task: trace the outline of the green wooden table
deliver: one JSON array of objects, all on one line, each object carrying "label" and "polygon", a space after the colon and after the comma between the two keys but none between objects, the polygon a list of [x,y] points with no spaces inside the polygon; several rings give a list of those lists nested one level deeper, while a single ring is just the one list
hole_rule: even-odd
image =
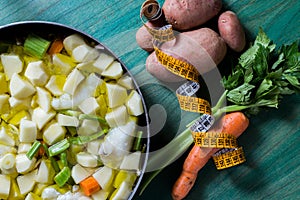
[{"label": "green wooden table", "polygon": [[[187,198],[188,199],[300,199],[300,123],[299,95],[294,95],[283,99],[278,109],[270,109],[250,119],[250,126],[238,141],[245,149],[247,161],[244,165],[221,171],[217,171],[211,161],[200,171],[197,182]],[[141,25],[139,10],[143,0],[129,0],[125,1],[109,0],[1,0],[0,5],[0,25],[4,25],[9,23],[28,20],[33,21],[39,20],[57,22],[70,26],[85,32],[102,42],[118,55],[132,72],[140,84],[145,97],[148,108],[152,108],[156,104],[163,108],[167,118],[160,134],[161,140],[166,142],[183,129],[180,125],[188,123],[196,115],[183,113],[179,109],[177,101],[173,91],[159,83],[145,71],[144,66],[147,54],[136,45],[135,38],[135,32]],[[271,39],[279,45],[291,42],[300,38],[300,0],[224,0],[224,8],[233,10],[237,13],[245,28],[249,40],[254,38],[260,26],[264,29]],[[155,179],[141,196],[136,196],[135,199],[171,199],[170,195],[172,186],[180,172],[184,156],[169,166]],[[152,144],[158,141],[153,139]]]}]

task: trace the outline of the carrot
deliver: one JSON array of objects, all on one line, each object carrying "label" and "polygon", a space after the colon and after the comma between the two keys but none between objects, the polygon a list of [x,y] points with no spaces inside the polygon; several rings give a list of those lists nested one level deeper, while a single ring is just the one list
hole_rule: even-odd
[{"label": "carrot", "polygon": [[[41,147],[40,149],[39,147],[38,155],[43,156],[44,156],[46,152],[45,153],[45,148]],[[41,144],[43,145],[46,143],[43,141],[41,141]]]},{"label": "carrot", "polygon": [[48,54],[52,55],[58,53],[60,53],[62,50],[64,46],[63,45],[63,41],[59,39],[57,39],[52,42],[50,47],[48,51]]},{"label": "carrot", "polygon": [[99,191],[101,188],[97,181],[96,180],[93,176],[91,176],[87,178],[80,182],[80,186],[86,196],[90,196],[94,193]]},{"label": "carrot", "polygon": [[[186,196],[193,186],[197,177],[199,170],[206,164],[213,154],[220,150],[216,148],[202,148],[197,145],[194,145],[186,159],[184,163],[182,172],[181,174],[175,183],[172,190],[172,196],[174,200],[178,200],[182,199]],[[215,126],[209,131],[215,132],[219,132],[231,134],[236,137],[238,137],[245,131],[249,124],[248,118],[241,112],[235,112],[224,115],[221,119],[216,126]]]}]

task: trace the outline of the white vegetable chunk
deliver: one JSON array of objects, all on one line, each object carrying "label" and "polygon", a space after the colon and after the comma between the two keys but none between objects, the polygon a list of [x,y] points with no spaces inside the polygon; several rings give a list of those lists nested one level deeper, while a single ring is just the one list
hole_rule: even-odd
[{"label": "white vegetable chunk", "polygon": [[121,105],[124,104],[127,97],[127,90],[123,87],[117,84],[110,83],[106,83],[107,94],[108,98],[108,106],[111,108],[113,108]]},{"label": "white vegetable chunk", "polygon": [[142,155],[140,151],[136,151],[138,152],[134,152],[129,154],[125,156],[120,166],[120,169],[129,170],[134,170],[139,171],[140,169],[140,165],[141,155]]},{"label": "white vegetable chunk", "polygon": [[18,148],[18,154],[25,153],[26,153],[30,150],[31,146],[31,143],[19,143]]},{"label": "white vegetable chunk", "polygon": [[34,156],[30,161],[28,158],[26,155],[27,154],[18,154],[16,157],[16,168],[18,173],[25,174],[30,171],[34,168],[36,162],[36,158]]},{"label": "white vegetable chunk", "polygon": [[51,104],[52,107],[56,110],[71,109],[73,107],[73,103],[72,98],[70,94],[64,93],[66,94],[64,94],[57,98],[53,98]]},{"label": "white vegetable chunk", "polygon": [[90,61],[88,62],[82,62],[77,64],[76,67],[77,69],[83,72],[90,73],[95,73],[95,69],[94,69],[95,67],[93,65],[94,61]]},{"label": "white vegetable chunk", "polygon": [[73,179],[76,184],[80,183],[81,181],[87,178],[92,174],[84,168],[79,164],[75,164],[77,165],[73,166],[71,173],[71,175]]},{"label": "white vegetable chunk", "polygon": [[35,180],[40,183],[45,183],[49,184],[53,183],[53,177],[55,176],[55,172],[51,164],[51,161],[49,160],[42,160],[39,167]]},{"label": "white vegetable chunk", "polygon": [[17,152],[15,148],[14,147],[1,144],[0,145],[0,157],[8,153],[14,153],[15,154]]},{"label": "white vegetable chunk", "polygon": [[52,97],[50,93],[46,90],[40,87],[36,87],[37,95],[37,102],[38,104],[44,111],[49,112],[49,111],[51,108],[51,101]]},{"label": "white vegetable chunk", "polygon": [[84,119],[78,129],[78,135],[90,135],[95,133],[101,129],[99,122],[96,120],[94,120]]},{"label": "white vegetable chunk", "polygon": [[36,123],[30,120],[24,119],[22,119],[20,123],[20,127],[19,140],[21,142],[28,143],[32,142],[32,143],[36,140],[37,136],[37,128]]},{"label": "white vegetable chunk", "polygon": [[118,84],[124,87],[129,90],[132,89],[134,89],[134,86],[133,81],[131,77],[127,75],[124,76],[122,76],[119,80],[118,78],[117,84]]},{"label": "white vegetable chunk", "polygon": [[47,200],[45,199],[49,200],[47,199],[51,200],[53,199],[57,200],[59,196],[60,195],[62,194],[58,192],[55,188],[51,187],[47,187],[42,191],[41,198]]},{"label": "white vegetable chunk", "polygon": [[98,162],[97,157],[87,152],[81,152],[77,154],[76,155],[76,160],[81,166],[86,167],[96,167],[98,166]]},{"label": "white vegetable chunk", "polygon": [[45,89],[46,88],[55,96],[59,96],[63,94],[63,85],[64,85],[66,80],[66,76],[62,75],[52,75],[49,80],[47,84],[45,85]]},{"label": "white vegetable chunk", "polygon": [[93,68],[96,73],[100,74],[115,60],[114,57],[111,56],[107,54],[102,52],[98,57],[93,64],[94,68]]},{"label": "white vegetable chunk", "polygon": [[11,78],[10,85],[10,91],[12,96],[16,98],[23,99],[28,97],[35,93],[35,89],[31,83],[30,83],[26,80],[25,80],[19,75],[15,73],[14,73]]},{"label": "white vegetable chunk", "polygon": [[94,97],[90,97],[86,99],[77,107],[84,113],[87,114],[96,114],[96,112],[100,107],[97,101]]},{"label": "white vegetable chunk", "polygon": [[73,50],[74,49],[78,46],[84,44],[86,44],[84,40],[80,35],[76,34],[73,34],[69,36],[64,39],[63,42],[64,47],[70,56]]},{"label": "white vegetable chunk", "polygon": [[80,62],[87,62],[91,61],[95,59],[99,56],[99,54],[98,50],[86,44],[82,44],[73,49],[72,53],[72,57],[75,61]]},{"label": "white vegetable chunk", "polygon": [[128,122],[129,116],[126,107],[123,105],[120,106],[115,108],[113,108],[110,112],[106,114],[105,119],[109,125],[111,127],[115,127],[124,125]]},{"label": "white vegetable chunk", "polygon": [[101,74],[102,76],[107,77],[113,79],[118,79],[122,76],[123,72],[123,70],[121,64],[117,61],[115,61],[105,69]]},{"label": "white vegetable chunk", "polygon": [[109,167],[105,166],[103,166],[92,175],[101,187],[102,189],[107,190],[112,183],[115,174],[113,169]]},{"label": "white vegetable chunk", "polygon": [[65,115],[58,113],[60,114],[57,114],[56,118],[59,125],[62,126],[66,126],[77,127],[79,125],[79,121],[77,117]]},{"label": "white vegetable chunk", "polygon": [[72,71],[67,77],[65,84],[64,83],[63,91],[69,93],[67,94],[73,95],[75,91],[77,88],[77,87],[81,81],[83,81],[85,77],[84,76],[79,70],[75,68],[75,69],[72,70]]},{"label": "white vegetable chunk", "polygon": [[11,180],[10,176],[6,175],[4,175],[0,174],[0,181],[1,185],[0,190],[0,199],[7,199],[9,195],[11,184]]},{"label": "white vegetable chunk", "polygon": [[5,127],[1,126],[0,129],[0,144],[2,144],[10,146],[15,146],[15,141],[12,135],[8,133]]},{"label": "white vegetable chunk", "polygon": [[49,145],[51,145],[61,140],[65,137],[66,131],[65,127],[61,126],[56,122],[55,122],[46,127],[43,133],[43,140]]},{"label": "white vegetable chunk", "polygon": [[49,76],[47,74],[44,69],[44,66],[43,61],[34,61],[36,62],[31,62],[28,64],[24,74],[26,78],[28,78],[32,84],[37,86],[41,86],[45,85],[48,80]]},{"label": "white vegetable chunk", "polygon": [[131,149],[135,133],[136,126],[135,122],[131,121],[129,121],[126,125],[123,126],[119,126],[110,130],[107,134],[104,139],[104,141],[100,147],[99,151],[100,157],[102,161],[105,165],[110,167],[113,168],[119,168],[122,161],[125,155],[129,154]]},{"label": "white vegetable chunk", "polygon": [[20,59],[18,55],[11,55],[1,54],[1,56],[0,56],[3,67],[8,80],[10,80],[15,72],[17,74],[20,73],[23,69],[23,63]]},{"label": "white vegetable chunk", "polygon": [[35,178],[37,171],[35,170],[27,174],[23,175],[17,177],[17,183],[19,187],[21,195],[25,195],[31,191],[33,190],[31,189],[33,189],[36,182],[35,183]]},{"label": "white vegetable chunk", "polygon": [[99,139],[100,140],[95,140],[88,143],[87,146],[87,152],[88,152],[94,155],[98,155],[99,149],[103,140]]},{"label": "white vegetable chunk", "polygon": [[91,195],[94,200],[106,200],[108,197],[110,193],[110,190],[102,190],[104,189],[97,191],[99,192],[94,193]]},{"label": "white vegetable chunk", "polygon": [[97,87],[97,86],[101,84],[103,80],[98,76],[94,73],[91,73],[85,80],[80,83],[75,92],[73,95],[73,107],[74,107],[78,106],[81,102],[87,98],[92,97],[93,94]]},{"label": "white vegetable chunk", "polygon": [[37,125],[38,129],[41,130],[51,119],[55,117],[56,114],[55,111],[50,110],[49,112],[45,112],[42,108],[38,107],[34,109],[32,115],[32,121],[34,121]]},{"label": "white vegetable chunk", "polygon": [[136,90],[132,90],[130,94],[127,99],[125,104],[127,108],[129,114],[134,116],[138,116],[142,114],[144,112],[143,107],[141,96],[139,94]]},{"label": "white vegetable chunk", "polygon": [[18,174],[17,173],[17,172],[15,167],[14,167],[7,169],[1,168],[1,173],[5,175],[9,175],[13,177]]},{"label": "white vegetable chunk", "polygon": [[18,99],[14,97],[10,97],[9,99],[9,103],[11,108],[21,107],[25,109],[28,108],[30,108],[31,100],[31,98],[30,97],[25,99]]},{"label": "white vegetable chunk", "polygon": [[128,182],[124,181],[125,182],[122,182],[119,188],[118,187],[114,196],[111,200],[124,200],[128,199],[129,196],[131,192],[131,186]]},{"label": "white vegetable chunk", "polygon": [[66,75],[70,73],[76,64],[73,62],[72,58],[66,55],[57,53],[59,54],[55,54],[52,58],[53,65],[56,67],[57,71],[58,74],[62,75]]},{"label": "white vegetable chunk", "polygon": [[0,167],[2,171],[5,170],[9,170],[15,167],[16,159],[15,155],[11,153],[8,153],[4,155],[0,160]]}]

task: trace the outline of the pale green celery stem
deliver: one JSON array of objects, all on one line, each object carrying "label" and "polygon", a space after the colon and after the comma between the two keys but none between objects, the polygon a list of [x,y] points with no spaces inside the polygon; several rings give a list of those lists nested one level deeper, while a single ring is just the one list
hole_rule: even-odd
[{"label": "pale green celery stem", "polygon": [[[150,155],[147,165],[146,171],[148,171],[154,169],[158,167],[163,168],[167,166],[176,159],[189,148],[189,147],[193,142],[193,138],[189,129],[190,128],[188,128],[175,138],[169,143],[157,152],[156,151],[153,156]],[[163,161],[164,163],[161,162]]]},{"label": "pale green celery stem", "polygon": [[193,142],[193,139],[191,134],[189,128],[188,128],[175,138],[169,143],[160,150],[163,152],[158,152],[156,153],[152,156],[150,156],[148,161],[146,171],[148,171],[154,169],[159,166],[157,170],[152,172],[151,176],[141,184],[140,191],[139,195],[141,195],[146,188],[150,183],[163,169],[174,161],[182,154],[186,151]]}]

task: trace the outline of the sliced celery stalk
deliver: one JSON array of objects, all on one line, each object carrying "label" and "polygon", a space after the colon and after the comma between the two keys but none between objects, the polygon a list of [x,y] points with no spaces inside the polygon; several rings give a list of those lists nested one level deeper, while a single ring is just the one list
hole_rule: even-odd
[{"label": "sliced celery stalk", "polygon": [[25,41],[24,46],[24,51],[28,54],[34,57],[36,57],[40,59],[42,59],[47,51],[50,45],[50,42],[36,35],[29,35]]}]

